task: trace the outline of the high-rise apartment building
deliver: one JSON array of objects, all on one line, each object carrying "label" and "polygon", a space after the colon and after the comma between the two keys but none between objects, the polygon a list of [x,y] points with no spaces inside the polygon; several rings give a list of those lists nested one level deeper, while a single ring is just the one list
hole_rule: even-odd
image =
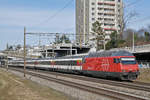
[{"label": "high-rise apartment building", "polygon": [[119,32],[121,29],[121,25],[123,18],[123,1],[121,0],[76,0],[76,42],[84,44],[89,43],[91,36],[92,29],[92,25],[95,21],[99,21],[101,24],[101,26],[105,32],[106,36],[106,38],[110,39],[109,35],[115,30],[119,33]]}]

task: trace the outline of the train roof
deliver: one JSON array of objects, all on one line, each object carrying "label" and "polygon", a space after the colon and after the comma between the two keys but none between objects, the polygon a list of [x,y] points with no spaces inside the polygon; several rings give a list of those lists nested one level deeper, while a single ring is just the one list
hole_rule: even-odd
[{"label": "train roof", "polygon": [[107,57],[120,56],[133,56],[133,54],[127,51],[123,50],[119,50],[117,51],[105,51],[99,52],[91,53],[86,57]]},{"label": "train roof", "polygon": [[[81,59],[85,60],[85,58],[92,57],[107,57],[122,56],[133,56],[133,54],[127,51],[123,50],[119,50],[117,51],[115,50],[111,51],[113,50],[109,51],[111,50],[107,51],[95,52],[87,54],[82,54],[70,56],[59,57],[53,58],[46,58],[42,59],[44,58],[40,59],[28,59],[28,61],[31,60],[47,60],[62,59],[70,59],[83,58]],[[23,61],[21,60],[15,60],[18,61]]]},{"label": "train roof", "polygon": [[88,53],[83,53],[85,54],[78,54],[74,55],[70,56],[72,55],[61,57],[57,58],[60,59],[64,58],[63,59],[67,58],[65,59],[72,58],[81,58],[88,55]]}]

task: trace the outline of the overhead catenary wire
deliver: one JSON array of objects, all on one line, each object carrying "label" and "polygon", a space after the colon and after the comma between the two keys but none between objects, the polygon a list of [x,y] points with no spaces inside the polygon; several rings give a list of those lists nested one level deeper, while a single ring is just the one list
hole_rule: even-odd
[{"label": "overhead catenary wire", "polygon": [[[70,3],[72,3],[73,0],[70,0],[65,6],[57,12],[54,15],[50,16],[45,21],[41,22],[39,25],[43,24],[49,21],[54,19],[53,18],[55,18],[61,12],[70,5]],[[38,35],[41,34],[42,36],[53,36],[53,35],[56,35],[56,33],[26,33],[31,35]],[[127,5],[126,7],[129,7],[129,6],[135,5],[138,2],[143,0],[137,0]],[[78,36],[77,34],[69,33],[69,34],[68,33],[67,34],[66,33],[60,33],[60,35],[64,34],[64,35],[68,35],[68,36]],[[84,34],[85,35],[91,36],[91,35],[88,34]],[[81,36],[81,34],[79,36]],[[48,34],[50,34],[48,35]],[[134,22],[135,22],[135,21]],[[92,36],[93,36],[93,35]]]},{"label": "overhead catenary wire", "polygon": [[[43,20],[43,21],[36,25],[34,26],[37,26],[45,24],[51,20],[52,20],[60,13],[71,4],[74,0],[69,0],[64,6],[55,13],[52,15],[47,17],[47,19]],[[141,0],[137,0],[125,6],[125,8],[126,8],[135,4],[140,1],[143,1]]]},{"label": "overhead catenary wire", "polygon": [[40,36],[38,35],[45,37],[49,38],[47,37],[52,36],[56,36],[57,34],[60,35],[73,36],[86,36],[84,35],[93,36],[103,36],[101,35],[97,35],[96,33],[92,34],[81,34],[67,33],[58,33],[60,34],[56,33],[50,33],[42,32],[44,33],[40,32],[42,33],[38,32],[36,33],[27,33],[25,34],[29,35],[33,36],[31,35],[36,36]]},{"label": "overhead catenary wire", "polygon": [[[134,20],[133,19],[130,23],[129,21],[130,24],[135,24],[136,22],[140,22],[141,23],[145,21],[150,20],[150,16],[146,16],[148,17],[144,17],[140,19]],[[127,5],[126,4],[124,8],[127,8],[131,6],[135,5],[140,2],[144,0],[138,0],[131,2],[131,3]]]},{"label": "overhead catenary wire", "polygon": [[133,23],[140,22],[140,23],[144,21],[150,20],[150,16],[142,18],[141,19],[135,20],[130,23]]},{"label": "overhead catenary wire", "polygon": [[51,20],[52,20],[59,14],[63,11],[65,10],[63,9],[65,9],[75,0],[69,0],[64,6],[55,13],[52,15],[47,17],[46,19],[39,23],[34,26],[37,26],[45,24]]},{"label": "overhead catenary wire", "polygon": [[129,4],[125,5],[124,9],[125,8],[126,8],[134,5],[143,0],[137,0],[133,2],[132,2]]},{"label": "overhead catenary wire", "polygon": [[[52,15],[47,17],[47,19],[43,20],[43,21],[36,25],[34,26],[37,26],[45,24],[51,20],[52,20],[60,13],[71,4],[74,0],[69,0],[64,6],[55,13]],[[140,1],[143,1],[141,0],[137,0],[125,6],[124,8],[126,8],[130,6],[134,5]]]}]

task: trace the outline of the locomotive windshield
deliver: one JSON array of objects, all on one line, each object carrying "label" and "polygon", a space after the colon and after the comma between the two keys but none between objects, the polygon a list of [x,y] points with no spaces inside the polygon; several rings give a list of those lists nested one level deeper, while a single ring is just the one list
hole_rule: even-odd
[{"label": "locomotive windshield", "polygon": [[135,58],[121,58],[121,63],[124,64],[136,64],[136,62]]}]

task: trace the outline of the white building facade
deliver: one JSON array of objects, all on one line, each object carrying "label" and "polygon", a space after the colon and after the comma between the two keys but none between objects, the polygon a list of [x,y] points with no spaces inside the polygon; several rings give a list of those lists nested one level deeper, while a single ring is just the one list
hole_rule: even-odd
[{"label": "white building facade", "polygon": [[106,36],[106,38],[110,39],[109,35],[113,32],[111,31],[117,31],[119,35],[119,31],[121,30],[121,24],[123,20],[123,1],[121,0],[76,0],[76,41],[77,43],[88,44],[90,42],[90,38],[92,38],[91,34],[92,30],[92,24],[97,21],[99,21],[101,24],[101,26],[105,32]]}]

